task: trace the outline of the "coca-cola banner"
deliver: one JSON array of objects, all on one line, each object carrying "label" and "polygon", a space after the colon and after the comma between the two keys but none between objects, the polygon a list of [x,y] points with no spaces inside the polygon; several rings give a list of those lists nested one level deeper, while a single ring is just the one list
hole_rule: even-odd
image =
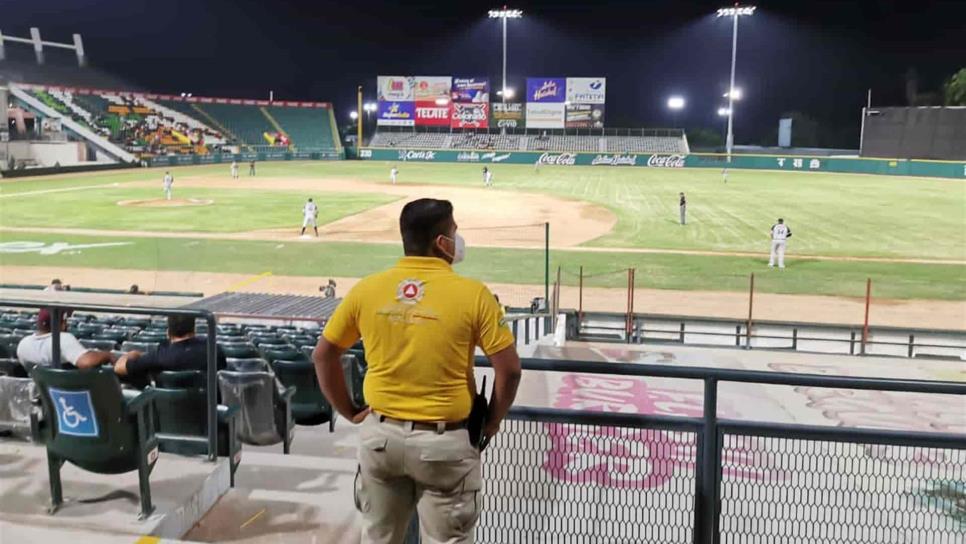
[{"label": "coca-cola banner", "polygon": [[565,127],[565,105],[562,103],[527,103],[526,108],[526,123],[528,128],[537,128],[556,129]]},{"label": "coca-cola banner", "polygon": [[449,99],[452,85],[452,78],[448,76],[415,76],[413,88],[414,90],[414,99],[416,102],[425,101],[434,101],[438,99]]},{"label": "coca-cola banner", "polygon": [[526,101],[537,103],[563,103],[566,99],[566,78],[527,78],[527,90]]},{"label": "coca-cola banner", "polygon": [[434,100],[428,101],[419,101],[415,102],[415,126],[450,126],[450,108],[448,104],[440,105]]},{"label": "coca-cola banner", "polygon": [[525,119],[524,104],[520,103],[503,103],[495,102],[491,104],[491,117],[490,126],[497,128],[525,128]]},{"label": "coca-cola banner", "polygon": [[450,123],[451,128],[488,128],[489,114],[489,104],[485,103],[467,103],[451,102]]},{"label": "coca-cola banner", "polygon": [[452,81],[451,94],[452,102],[471,103],[489,103],[489,82],[487,78],[483,77],[454,77]]},{"label": "coca-cola banner", "polygon": [[378,109],[377,124],[381,126],[414,126],[415,122],[415,103],[410,101],[378,101]]},{"label": "coca-cola banner", "polygon": [[576,104],[566,103],[565,122],[565,128],[604,128],[604,104]]}]

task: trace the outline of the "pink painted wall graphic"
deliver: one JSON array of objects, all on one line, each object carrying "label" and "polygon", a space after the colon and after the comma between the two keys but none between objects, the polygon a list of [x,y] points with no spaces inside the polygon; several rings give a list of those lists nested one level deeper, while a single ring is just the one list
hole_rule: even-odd
[{"label": "pink painted wall graphic", "polygon": [[[693,471],[696,457],[696,437],[690,434],[649,429],[586,426],[554,423],[546,425],[551,443],[543,467],[554,478],[573,483],[592,483],[607,487],[648,489],[663,486],[680,470]],[[566,375],[556,397],[554,407],[601,412],[653,414],[698,417],[702,415],[703,393],[651,387],[642,380],[617,377],[601,377],[582,375]],[[752,441],[731,437],[723,455],[723,463],[729,476],[755,480],[785,478],[785,474],[775,467],[769,455]],[[719,402],[719,417],[732,417],[736,415],[728,402]]]}]

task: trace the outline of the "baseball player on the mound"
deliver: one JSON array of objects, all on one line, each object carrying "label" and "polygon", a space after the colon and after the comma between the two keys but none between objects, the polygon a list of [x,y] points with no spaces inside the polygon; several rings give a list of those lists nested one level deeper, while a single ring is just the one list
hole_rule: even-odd
[{"label": "baseball player on the mound", "polygon": [[306,227],[311,224],[313,228],[316,237],[320,236],[319,235],[317,227],[317,221],[318,209],[312,198],[309,198],[303,208],[303,223],[300,236],[305,236]]},{"label": "baseball player on the mound", "polygon": [[785,250],[786,244],[786,240],[792,236],[792,232],[784,223],[783,219],[779,217],[777,224],[773,225],[770,230],[771,242],[771,249],[770,254],[769,267],[774,267],[777,255],[778,266],[781,270],[785,268],[784,261]]},{"label": "baseball player on the mound", "polygon": [[173,176],[167,170],[163,179],[163,191],[167,200],[171,200],[172,196]]},{"label": "baseball player on the mound", "polygon": [[390,175],[391,183],[396,185],[397,181],[397,178],[399,170],[396,166],[391,167]]}]

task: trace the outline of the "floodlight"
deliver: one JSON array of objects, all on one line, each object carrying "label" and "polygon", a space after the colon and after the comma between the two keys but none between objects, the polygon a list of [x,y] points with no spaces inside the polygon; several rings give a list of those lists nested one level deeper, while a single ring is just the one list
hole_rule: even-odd
[{"label": "floodlight", "polygon": [[756,9],[756,6],[738,6],[737,4],[733,7],[721,8],[717,10],[716,15],[718,17],[749,16],[752,15]]},{"label": "floodlight", "polygon": [[685,98],[678,96],[673,96],[668,99],[667,104],[668,108],[675,110],[679,110],[685,108]]},{"label": "floodlight", "polygon": [[522,18],[523,14],[522,10],[517,10],[515,9],[511,10],[504,8],[500,10],[489,10],[488,14],[490,18],[500,18],[504,19],[515,18]]},{"label": "floodlight", "polygon": [[349,112],[350,119],[355,120],[359,119],[358,118],[358,112],[354,110]]},{"label": "floodlight", "polygon": [[742,100],[742,89],[737,87],[733,89],[732,93],[727,93],[727,92],[722,95],[725,98],[733,98],[733,100]]}]

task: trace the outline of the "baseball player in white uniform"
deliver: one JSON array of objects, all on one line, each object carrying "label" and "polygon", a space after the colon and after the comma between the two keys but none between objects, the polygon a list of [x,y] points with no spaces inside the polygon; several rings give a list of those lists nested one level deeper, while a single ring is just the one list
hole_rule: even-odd
[{"label": "baseball player in white uniform", "polygon": [[319,235],[317,227],[317,221],[318,209],[312,198],[309,198],[303,208],[303,223],[300,236],[304,236],[305,234],[306,227],[310,225],[312,226],[316,237],[320,236]]},{"label": "baseball player in white uniform", "polygon": [[792,232],[784,223],[783,219],[779,218],[777,223],[771,227],[770,233],[771,239],[771,249],[770,254],[769,267],[774,267],[777,255],[778,266],[781,270],[785,268],[784,259],[786,244],[786,240],[792,236]]},{"label": "baseball player in white uniform", "polygon": [[171,200],[172,196],[173,176],[167,170],[163,179],[163,190],[165,194],[166,200]]},{"label": "baseball player in white uniform", "polygon": [[485,187],[492,187],[492,173],[487,167],[483,167],[483,173],[484,183]]},{"label": "baseball player in white uniform", "polygon": [[236,160],[231,163],[231,177],[236,180],[239,176],[238,164]]},{"label": "baseball player in white uniform", "polygon": [[398,170],[394,165],[391,169],[390,173],[391,183],[396,185],[398,173]]}]

